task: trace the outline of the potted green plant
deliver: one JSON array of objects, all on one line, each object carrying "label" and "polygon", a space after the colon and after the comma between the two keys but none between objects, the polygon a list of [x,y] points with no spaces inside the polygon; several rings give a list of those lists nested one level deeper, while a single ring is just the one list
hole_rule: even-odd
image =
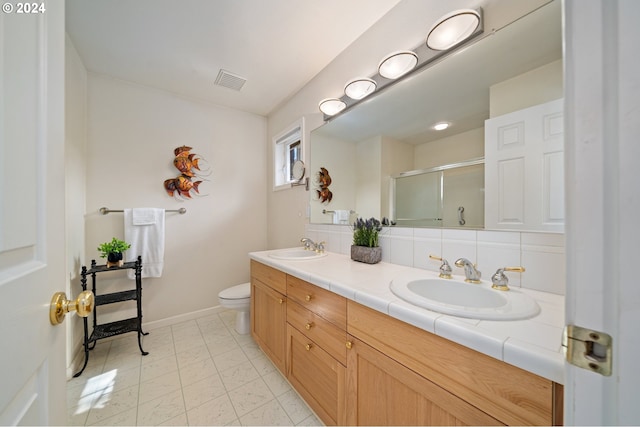
[{"label": "potted green plant", "polygon": [[359,218],[353,223],[353,244],[351,247],[351,258],[355,261],[373,264],[377,263],[381,261],[381,249],[379,246],[379,233],[382,229],[382,225],[380,221],[374,218],[366,220]]},{"label": "potted green plant", "polygon": [[100,244],[97,249],[101,254],[100,256],[103,258],[107,258],[107,267],[122,266],[123,264],[123,252],[131,247],[131,245],[122,240],[113,237],[111,241]]}]

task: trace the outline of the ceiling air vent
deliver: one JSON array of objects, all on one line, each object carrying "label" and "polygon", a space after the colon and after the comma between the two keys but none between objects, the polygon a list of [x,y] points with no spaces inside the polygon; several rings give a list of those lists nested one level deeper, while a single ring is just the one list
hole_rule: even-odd
[{"label": "ceiling air vent", "polygon": [[222,69],[220,69],[219,73],[215,81],[215,84],[221,86],[235,90],[240,91],[245,83],[246,83],[246,79]]}]

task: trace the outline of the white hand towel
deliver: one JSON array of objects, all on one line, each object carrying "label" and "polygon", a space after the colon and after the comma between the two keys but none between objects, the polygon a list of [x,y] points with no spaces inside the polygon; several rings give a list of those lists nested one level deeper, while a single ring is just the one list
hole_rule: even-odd
[{"label": "white hand towel", "polygon": [[336,224],[349,224],[350,212],[350,210],[335,210],[333,216],[333,223]]},{"label": "white hand towel", "polygon": [[150,225],[156,223],[156,210],[152,208],[136,208],[132,210],[132,221],[133,225]]},{"label": "white hand towel", "polygon": [[[137,208],[133,209],[124,209],[124,236],[127,243],[131,244],[131,248],[126,251],[126,261],[135,261],[139,255],[142,257],[142,277],[161,277],[164,263],[165,231],[165,213],[164,209],[151,208]],[[128,276],[131,280],[135,278],[135,272],[132,270],[128,270]]]}]

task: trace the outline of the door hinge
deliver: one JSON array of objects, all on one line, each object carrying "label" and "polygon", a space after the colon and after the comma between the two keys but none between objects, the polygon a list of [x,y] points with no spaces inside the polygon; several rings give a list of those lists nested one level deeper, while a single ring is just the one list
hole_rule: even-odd
[{"label": "door hinge", "polygon": [[574,325],[566,325],[563,332],[562,345],[566,360],[573,365],[607,376],[612,375],[612,337],[605,333],[591,330]]}]

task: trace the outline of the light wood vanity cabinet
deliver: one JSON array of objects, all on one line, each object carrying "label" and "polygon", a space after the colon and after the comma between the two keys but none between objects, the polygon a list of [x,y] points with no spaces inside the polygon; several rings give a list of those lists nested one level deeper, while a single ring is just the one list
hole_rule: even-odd
[{"label": "light wood vanity cabinet", "polygon": [[[445,407],[450,413],[451,419],[473,424],[540,425],[554,425],[562,423],[562,386],[541,377],[405,323],[352,301],[348,301],[348,333],[359,339],[351,347],[357,354],[348,356],[348,373],[347,390],[349,411],[353,410],[352,391],[358,392],[358,402],[362,401],[361,390],[367,390],[366,383],[376,380],[365,379],[360,369],[368,368],[371,375],[379,371],[376,375],[380,381],[385,381],[391,370],[381,366],[371,367],[366,355],[372,354],[365,349],[357,349],[362,341],[443,391],[458,398],[461,402]],[[477,415],[471,408],[476,408],[490,417],[487,421],[473,421]],[[364,414],[357,414],[346,420],[360,423]],[[429,393],[428,397],[439,407],[435,394]],[[442,400],[446,402],[445,393],[439,393]],[[416,420],[414,424],[420,424],[428,420]],[[447,423],[443,420],[436,420],[436,424]],[[364,387],[360,389],[362,381],[366,381]],[[363,360],[358,354],[365,354]]]},{"label": "light wood vanity cabinet", "polygon": [[286,274],[282,272],[252,260],[251,265],[251,306],[250,310],[251,322],[251,335],[282,373],[286,373],[286,315],[287,299],[285,295],[286,291]]},{"label": "light wood vanity cabinet", "polygon": [[457,425],[503,425],[502,423],[396,361],[355,338],[351,338],[352,347],[348,354],[347,401],[347,425]]},{"label": "light wood vanity cabinet", "polygon": [[287,344],[288,364],[287,377],[290,382],[326,425],[345,425],[344,414],[345,395],[344,390],[346,368],[320,346],[292,326],[288,325]]},{"label": "light wood vanity cabinet", "polygon": [[346,343],[346,299],[295,277],[287,274],[287,293],[289,300],[287,311],[287,378],[322,420],[327,425],[345,425],[345,395],[344,390],[347,352]]},{"label": "light wood vanity cabinet", "polygon": [[562,423],[562,386],[518,368],[400,321],[285,273],[252,261],[252,336],[321,419],[328,425],[555,425]]}]

